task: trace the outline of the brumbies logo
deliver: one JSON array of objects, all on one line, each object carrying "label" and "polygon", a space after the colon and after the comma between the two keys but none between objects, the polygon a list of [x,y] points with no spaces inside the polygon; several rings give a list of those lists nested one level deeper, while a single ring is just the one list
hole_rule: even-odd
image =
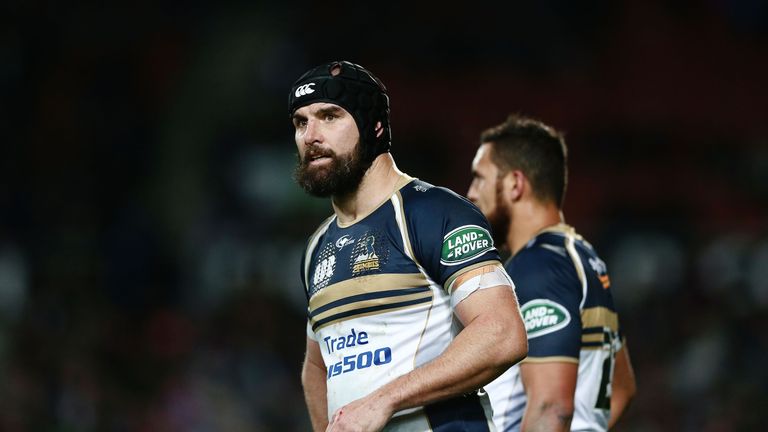
[{"label": "brumbies logo", "polygon": [[375,236],[371,235],[362,238],[357,244],[353,252],[352,265],[352,273],[355,274],[366,271],[374,270],[378,270],[380,266],[380,260],[374,247],[376,240]]},{"label": "brumbies logo", "polygon": [[571,319],[570,314],[566,308],[556,302],[546,299],[534,299],[524,304],[520,309],[525,325],[527,334],[529,339],[551,333],[561,329],[567,326]]},{"label": "brumbies logo", "polygon": [[488,251],[494,249],[493,241],[489,232],[485,229],[476,225],[466,225],[453,230],[444,237],[441,256],[441,264],[449,266],[457,265],[467,262]]}]

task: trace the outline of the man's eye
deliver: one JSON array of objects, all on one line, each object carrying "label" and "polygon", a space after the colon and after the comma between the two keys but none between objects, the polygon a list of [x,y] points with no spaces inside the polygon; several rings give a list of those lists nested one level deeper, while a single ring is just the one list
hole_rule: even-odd
[{"label": "man's eye", "polygon": [[326,114],[325,117],[325,121],[333,121],[336,117],[335,115],[331,114]]}]

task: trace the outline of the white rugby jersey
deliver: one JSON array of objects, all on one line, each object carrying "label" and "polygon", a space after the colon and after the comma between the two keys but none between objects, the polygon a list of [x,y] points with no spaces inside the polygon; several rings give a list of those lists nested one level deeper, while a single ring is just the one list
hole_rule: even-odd
[{"label": "white rugby jersey", "polygon": [[[560,224],[540,233],[506,263],[506,268],[516,285],[516,290],[528,336],[528,362],[566,361],[579,364],[574,400],[574,414],[571,424],[571,431],[606,431],[608,426],[611,389],[615,353],[621,348],[618,318],[612,298],[606,266],[591,246],[568,225]],[[484,387],[491,398],[496,428],[500,431],[519,431],[526,404],[526,399],[518,364]]]},{"label": "white rugby jersey", "polygon": [[[308,299],[308,337],[318,342],[327,370],[327,401],[329,418],[338,409],[439,356],[451,342],[460,329],[460,323],[454,317],[453,310],[462,297],[451,292],[452,282],[462,273],[490,263],[501,264],[486,219],[472,203],[447,189],[434,186],[413,178],[403,177],[392,196],[369,215],[351,225],[342,226],[333,215],[310,237],[302,264],[302,276]],[[433,404],[396,413],[385,430],[420,431],[458,431],[493,430],[488,397],[473,393]]]}]

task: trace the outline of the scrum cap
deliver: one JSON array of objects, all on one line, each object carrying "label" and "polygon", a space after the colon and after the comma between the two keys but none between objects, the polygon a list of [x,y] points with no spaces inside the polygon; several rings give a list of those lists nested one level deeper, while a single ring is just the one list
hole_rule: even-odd
[{"label": "scrum cap", "polygon": [[[327,102],[341,106],[353,116],[360,134],[360,139],[366,159],[371,162],[378,155],[389,151],[391,146],[391,132],[389,118],[389,100],[385,87],[382,82],[362,66],[346,61],[335,61],[312,68],[293,83],[289,96],[289,116],[292,116],[297,109],[316,102]],[[383,131],[377,138],[376,123],[381,122]]]}]

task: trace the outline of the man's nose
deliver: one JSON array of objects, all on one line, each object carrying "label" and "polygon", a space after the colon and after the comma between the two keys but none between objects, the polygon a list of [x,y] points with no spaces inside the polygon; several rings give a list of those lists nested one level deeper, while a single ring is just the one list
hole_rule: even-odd
[{"label": "man's nose", "polygon": [[476,203],[477,194],[474,180],[470,185],[468,190],[467,193],[467,198],[474,203]]},{"label": "man's nose", "polygon": [[317,123],[314,119],[308,119],[307,124],[304,136],[305,145],[309,145],[313,143],[322,141],[322,137],[320,129]]}]

